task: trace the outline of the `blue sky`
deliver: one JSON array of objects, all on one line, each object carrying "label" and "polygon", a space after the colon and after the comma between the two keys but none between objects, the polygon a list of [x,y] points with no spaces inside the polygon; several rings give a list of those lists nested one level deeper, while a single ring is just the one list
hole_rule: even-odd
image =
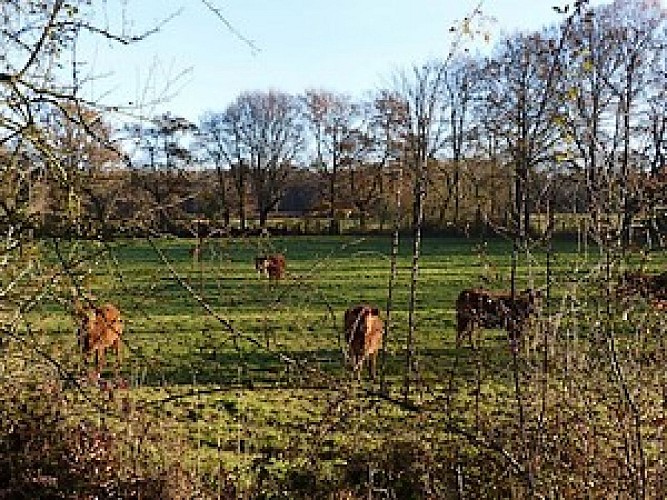
[{"label": "blue sky", "polygon": [[[250,39],[260,50],[256,53],[212,14],[200,0],[128,0],[125,18],[113,7],[123,2],[111,2],[103,18],[113,27],[120,28],[122,19],[126,20],[124,26],[140,31],[175,12],[180,12],[157,33],[145,41],[127,48],[112,47],[106,42],[85,43],[79,50],[88,61],[87,69],[97,75],[104,75],[86,87],[87,97],[101,98],[107,104],[142,103],[168,96],[170,101],[154,106],[143,105],[141,113],[150,115],[165,111],[197,121],[206,110],[221,111],[243,91],[275,89],[298,94],[309,88],[322,88],[358,96],[373,89],[391,86],[392,74],[435,57],[445,57],[451,46],[450,27],[470,13],[480,1],[466,0],[209,0],[243,37]],[[556,21],[559,17],[552,9],[552,5],[562,5],[564,0],[484,0],[480,9],[488,19],[483,23],[493,37],[487,45],[479,36],[473,49],[491,47],[501,31],[531,30]]]}]

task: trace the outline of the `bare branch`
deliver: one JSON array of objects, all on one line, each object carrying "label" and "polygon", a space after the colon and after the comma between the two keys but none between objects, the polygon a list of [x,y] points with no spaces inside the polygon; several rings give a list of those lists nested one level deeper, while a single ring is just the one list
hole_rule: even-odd
[{"label": "bare branch", "polygon": [[250,48],[253,55],[257,55],[261,50],[254,42],[243,35],[237,30],[234,27],[226,18],[222,13],[220,8],[216,7],[208,0],[200,0],[225,26],[230,32],[243,42]]}]

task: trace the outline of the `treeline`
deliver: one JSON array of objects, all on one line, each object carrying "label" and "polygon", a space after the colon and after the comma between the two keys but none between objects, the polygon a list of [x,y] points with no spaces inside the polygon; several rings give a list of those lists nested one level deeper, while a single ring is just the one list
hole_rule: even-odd
[{"label": "treeline", "polygon": [[[170,114],[113,129],[99,111],[63,113],[63,109],[44,118],[51,124],[55,153],[66,159],[60,168],[72,171],[67,177],[43,167],[28,151],[5,155],[8,161],[31,167],[5,170],[3,215],[10,221],[20,205],[40,227],[72,227],[72,220],[85,227],[118,231],[114,225],[181,233],[185,222],[205,218],[224,228],[264,227],[275,214],[326,219],[326,231],[339,232],[341,219],[355,218],[360,229],[389,227],[397,218],[407,228],[422,216],[424,227],[439,230],[499,229],[527,233],[535,226],[535,214],[589,214],[592,229],[600,232],[613,213],[618,234],[628,236],[634,223],[656,227],[664,222],[667,109],[665,11],[658,1],[621,0],[591,9],[583,2],[575,4],[576,13],[563,12],[563,22],[532,33],[516,33],[499,41],[489,56],[460,55],[422,65],[395,76],[393,87],[369,93],[363,100],[315,88],[296,96],[274,90],[245,92],[224,109],[207,113],[196,124]],[[76,132],[74,114],[87,133]]]}]

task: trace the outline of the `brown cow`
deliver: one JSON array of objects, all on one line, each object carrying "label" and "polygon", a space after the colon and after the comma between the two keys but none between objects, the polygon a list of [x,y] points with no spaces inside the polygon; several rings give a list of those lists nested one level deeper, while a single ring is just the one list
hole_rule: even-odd
[{"label": "brown cow", "polygon": [[107,348],[111,347],[115,350],[117,367],[121,365],[121,348],[120,344],[123,330],[123,322],[117,307],[109,303],[99,307],[89,304],[85,306],[75,297],[74,304],[75,314],[79,322],[78,333],[78,339],[79,345],[86,360],[94,351],[96,368],[98,372],[104,367],[106,359],[105,353]]},{"label": "brown cow", "polygon": [[378,352],[382,346],[382,341],[384,330],[384,324],[379,315],[379,309],[368,305],[361,304],[349,308],[344,314],[345,334],[345,339],[349,355],[354,371],[359,379],[363,361],[368,360],[369,375],[374,381],[376,373],[376,364]]},{"label": "brown cow", "polygon": [[273,255],[255,257],[255,267],[260,276],[263,275],[271,279],[280,279],[284,278],[286,266],[286,260],[283,254],[275,254]]},{"label": "brown cow", "polygon": [[472,336],[476,327],[487,328],[501,328],[507,330],[510,341],[515,342],[520,337],[529,318],[537,312],[541,296],[541,292],[530,289],[516,293],[513,299],[510,291],[496,292],[480,288],[461,290],[456,302],[457,331],[456,346],[460,347],[464,335],[467,334],[470,344],[474,346]]},{"label": "brown cow", "polygon": [[[623,302],[633,295],[637,295],[645,299],[651,303],[656,310],[661,311],[667,309],[667,271],[657,274],[650,274],[640,271],[632,272],[626,271],[616,288],[616,298]],[[624,319],[629,318],[627,309],[624,314]]]},{"label": "brown cow", "polygon": [[626,271],[622,279],[617,286],[616,293],[619,298],[623,298],[632,295],[638,295],[646,299],[662,301],[667,300],[667,271],[657,274],[650,274],[639,271],[635,272],[630,272]]}]

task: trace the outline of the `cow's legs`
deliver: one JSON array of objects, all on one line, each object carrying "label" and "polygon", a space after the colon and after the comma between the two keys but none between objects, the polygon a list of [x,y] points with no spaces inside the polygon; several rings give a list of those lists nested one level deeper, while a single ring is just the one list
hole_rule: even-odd
[{"label": "cow's legs", "polygon": [[375,359],[375,355],[370,353],[367,357],[367,363],[368,375],[369,379],[373,380],[374,382],[376,373]]},{"label": "cow's legs", "polygon": [[120,338],[117,338],[114,342],[113,347],[114,345],[114,349],[116,356],[116,375],[120,369],[121,361],[121,343]]},{"label": "cow's legs", "polygon": [[475,322],[468,318],[461,315],[457,317],[457,332],[456,345],[457,349],[461,347],[464,337],[467,336],[471,347],[474,347],[473,339],[472,335],[475,328]]},{"label": "cow's legs", "polygon": [[100,373],[105,366],[106,362],[105,349],[100,347],[99,346],[96,350],[96,354],[98,357],[96,358],[97,362],[97,368]]},{"label": "cow's legs", "polygon": [[467,329],[467,321],[461,313],[457,313],[457,328],[456,345],[457,349],[460,348],[462,340],[464,334]]}]

